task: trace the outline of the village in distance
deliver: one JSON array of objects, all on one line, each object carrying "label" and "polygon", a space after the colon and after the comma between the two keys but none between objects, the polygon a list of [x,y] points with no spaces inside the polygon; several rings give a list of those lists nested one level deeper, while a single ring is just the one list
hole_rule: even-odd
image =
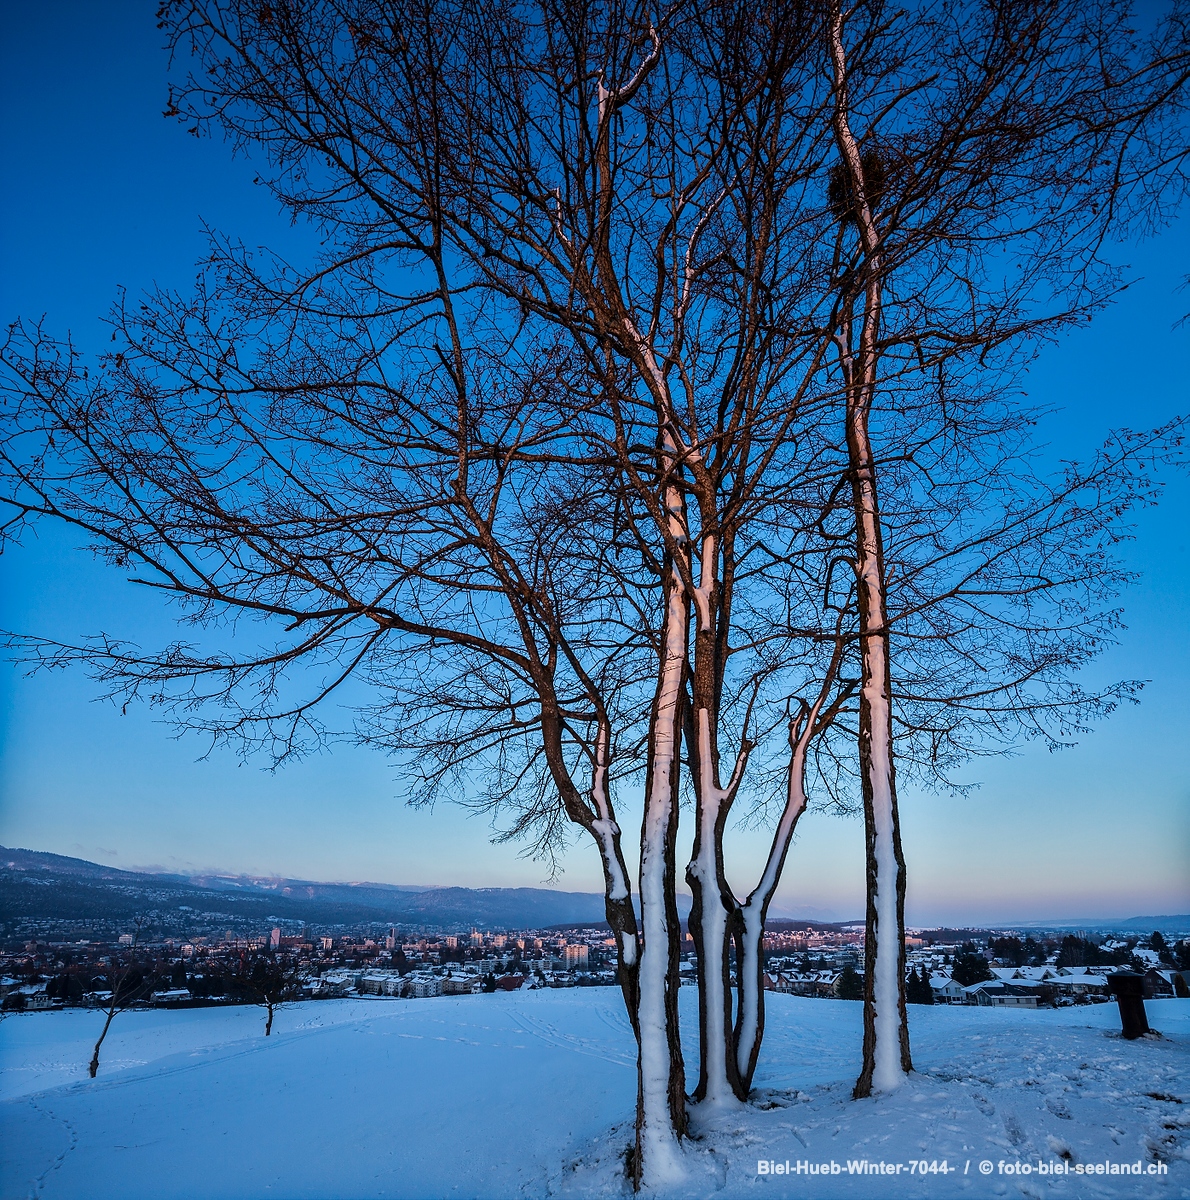
[{"label": "village in distance", "polygon": [[[285,1002],[351,997],[418,999],[524,989],[617,986],[615,941],[604,921],[576,919],[518,925],[514,898],[503,923],[460,920],[463,909],[431,919],[333,921],[267,914],[264,921],[243,914],[235,890],[209,891],[204,909],[178,902],[174,877],[163,877],[156,894],[147,890],[155,878],[55,856],[7,850],[0,872],[9,918],[0,929],[0,1000],[6,1013],[84,1007],[171,1008],[265,1002],[252,986],[252,967],[270,963]],[[1145,998],[1190,997],[1190,917],[1148,918],[1162,928],[1143,930],[1144,917],[1096,927],[910,928],[906,938],[907,1002],[1032,1009],[1108,1002],[1110,973],[1123,970],[1141,974]],[[824,999],[862,1000],[864,923],[771,919],[763,940],[767,991]],[[696,950],[692,934],[684,926],[680,974],[684,985],[696,983]],[[125,897],[125,913],[86,915],[70,905],[91,904],[98,914],[114,893]],[[74,875],[53,872],[50,864],[77,864]],[[267,881],[259,881],[260,900],[268,897]],[[486,896],[516,889],[486,889]]]}]

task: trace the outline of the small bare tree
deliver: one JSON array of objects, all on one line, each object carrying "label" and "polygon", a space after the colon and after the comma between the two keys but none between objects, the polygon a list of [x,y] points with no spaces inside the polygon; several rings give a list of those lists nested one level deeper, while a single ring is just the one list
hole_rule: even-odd
[{"label": "small bare tree", "polygon": [[276,1010],[302,998],[303,975],[296,961],[279,953],[242,951],[222,974],[222,980],[229,994],[264,1008],[266,1013],[265,1036],[270,1036]]},{"label": "small bare tree", "polygon": [[110,993],[103,1026],[94,1048],[89,1065],[89,1074],[92,1079],[96,1077],[99,1066],[101,1048],[116,1014],[139,1001],[146,999],[151,993],[151,982],[145,979],[137,964],[136,949],[146,925],[145,917],[138,916],[135,921],[133,939],[124,963],[118,968],[114,957],[109,969],[109,979]]}]

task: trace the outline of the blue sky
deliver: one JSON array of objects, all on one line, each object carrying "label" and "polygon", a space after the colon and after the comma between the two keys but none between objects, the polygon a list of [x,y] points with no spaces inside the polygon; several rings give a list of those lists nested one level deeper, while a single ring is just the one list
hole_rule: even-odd
[{"label": "blue sky", "polygon": [[[165,120],[167,64],[151,1],[7,3],[0,4],[0,159],[0,320],[45,315],[49,328],[93,350],[108,341],[100,320],[121,285],[133,295],[155,281],[184,290],[204,249],[203,223],[300,259],[316,244],[309,230],[291,227],[230,148]],[[143,707],[124,714],[94,699],[95,687],[80,673],[28,679],[6,666],[0,670],[0,842],[131,866],[216,868],[327,878],[476,886],[539,885],[544,871],[508,846],[490,846],[488,825],[445,804],[432,813],[407,810],[393,764],[373,753],[345,747],[274,774],[181,739]],[[911,922],[1024,920],[1190,912],[1189,638],[1185,618],[1190,484],[1171,477],[1161,509],[1142,514],[1126,557],[1144,579],[1125,599],[1127,628],[1119,645],[1094,667],[1094,677],[1150,679],[1139,706],[1122,711],[1071,750],[1054,755],[1032,746],[1010,760],[981,762],[968,776],[982,785],[965,798],[904,793],[902,800]],[[1190,231],[1185,220],[1148,245],[1119,248],[1137,281],[1118,306],[1041,357],[1026,383],[1032,400],[1060,408],[1042,431],[1056,458],[1087,454],[1111,426],[1153,424],[1190,409],[1186,364],[1190,330],[1172,328],[1190,300],[1178,287],[1190,267]],[[76,551],[70,536],[50,528],[0,561],[0,628],[67,637],[103,630],[151,643],[173,633],[168,614],[113,572]],[[790,857],[776,907],[789,914],[853,917],[862,911],[862,829],[859,822],[811,814]],[[730,842],[731,863],[741,891],[752,884],[765,847],[765,835],[737,833]],[[577,844],[557,887],[598,891],[601,877],[591,849]]]}]

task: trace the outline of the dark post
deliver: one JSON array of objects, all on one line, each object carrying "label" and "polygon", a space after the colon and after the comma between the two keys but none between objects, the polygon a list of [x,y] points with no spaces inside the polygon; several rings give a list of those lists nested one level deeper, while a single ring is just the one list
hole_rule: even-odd
[{"label": "dark post", "polygon": [[1150,1031],[1147,1020],[1143,999],[1143,976],[1135,972],[1122,971],[1111,974],[1107,978],[1109,992],[1116,997],[1121,1018],[1123,1038],[1128,1039],[1139,1038]]}]

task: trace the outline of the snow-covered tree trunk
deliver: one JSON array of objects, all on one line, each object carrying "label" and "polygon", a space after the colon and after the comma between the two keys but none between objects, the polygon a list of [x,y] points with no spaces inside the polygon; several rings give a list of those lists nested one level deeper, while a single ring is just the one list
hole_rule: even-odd
[{"label": "snow-covered tree trunk", "polygon": [[680,919],[677,911],[675,881],[675,846],[678,818],[679,742],[685,681],[689,610],[683,583],[671,569],[665,586],[666,608],[658,683],[652,711],[640,864],[641,941],[638,985],[639,1008],[638,1094],[634,1185],[662,1185],[683,1175],[680,1139],[686,1130],[685,1081],[678,1022],[679,954]]},{"label": "snow-covered tree trunk", "polygon": [[[738,1076],[734,1043],[734,1011],[730,956],[738,903],[727,882],[723,858],[723,832],[750,751],[745,737],[727,785],[721,785],[718,737],[721,642],[727,615],[719,578],[720,542],[704,511],[702,537],[689,539],[684,509],[681,522],[670,529],[671,540],[685,548],[698,544],[697,583],[693,556],[685,555],[683,564],[689,585],[686,619],[694,618],[693,663],[689,681],[690,700],[683,714],[682,724],[696,806],[694,841],[685,877],[693,895],[688,923],[697,955],[699,1014],[699,1079],[692,1097],[697,1103],[711,1107],[733,1104],[747,1096]],[[690,466],[702,466],[699,450],[687,448],[683,456]],[[671,522],[677,510],[673,500],[667,506]],[[658,374],[657,394],[665,397]]]},{"label": "snow-covered tree trunk", "polygon": [[801,700],[800,711],[789,727],[790,762],[786,800],[760,880],[740,909],[735,924],[739,1001],[734,1040],[738,1078],[745,1095],[751,1088],[765,1028],[763,938],[768,909],[779,883],[798,820],[807,807],[806,766],[809,749],[814,738],[831,723],[852,689],[848,685],[829,703],[844,656],[846,644],[841,616],[836,626],[835,648],[813,705]]},{"label": "snow-covered tree trunk", "polygon": [[692,857],[685,874],[694,898],[688,922],[697,954],[700,1024],[700,1080],[693,1094],[696,1101],[716,1107],[745,1097],[735,1064],[730,957],[733,930],[738,906],[726,883],[722,849],[723,830],[738,776],[725,788],[720,787],[712,738],[712,716],[706,707],[698,707],[694,715],[696,752],[690,755],[696,776],[697,820]]},{"label": "snow-covered tree trunk", "polygon": [[[658,526],[666,544],[666,564],[661,582],[664,605],[656,690],[651,710],[640,855],[641,936],[638,975],[638,1095],[635,1151],[632,1175],[634,1187],[664,1185],[684,1175],[680,1142],[687,1128],[685,1073],[681,1049],[678,1009],[681,923],[676,901],[676,847],[681,738],[685,709],[692,594],[689,527],[684,491],[678,482],[682,459],[674,435],[674,422],[667,380],[649,340],[641,334],[621,302],[622,330],[656,406],[660,447],[661,499]],[[600,159],[605,187],[610,183],[610,161],[606,152],[613,95],[600,86]],[[635,77],[641,81],[655,62],[659,42],[653,30],[654,53]]]},{"label": "snow-covered tree trunk", "polygon": [[747,743],[743,743],[728,785],[721,786],[718,738],[721,624],[728,619],[719,582],[719,538],[708,529],[702,536],[698,583],[694,590],[695,637],[691,711],[687,732],[687,749],[696,804],[696,826],[691,858],[685,875],[694,897],[688,923],[697,954],[700,1030],[700,1073],[693,1099],[709,1106],[727,1105],[745,1097],[735,1065],[730,953],[738,903],[727,882],[723,858],[723,833],[747,757]]},{"label": "snow-covered tree trunk", "polygon": [[611,761],[611,725],[600,696],[590,679],[588,698],[598,714],[594,743],[587,748],[591,767],[591,785],[585,801],[568,765],[563,748],[561,710],[551,677],[541,670],[535,678],[541,705],[542,742],[547,763],[568,817],[591,835],[599,852],[604,876],[605,917],[616,941],[619,979],[627,1013],[634,1032],[638,1034],[638,974],[639,966],[638,927],[631,894],[630,878],[623,854],[620,829],[610,794],[609,777]]},{"label": "snow-covered tree trunk", "polygon": [[626,1009],[634,1031],[639,1039],[639,962],[638,927],[633,907],[628,873],[621,846],[621,832],[613,811],[609,790],[610,731],[605,720],[601,721],[597,732],[592,778],[591,801],[597,817],[589,826],[600,853],[605,885],[605,915],[617,947],[618,975]]},{"label": "snow-covered tree trunk", "polygon": [[821,696],[818,704],[793,725],[790,732],[791,754],[786,803],[776,830],[760,881],[740,909],[736,925],[737,967],[739,1002],[734,1037],[737,1075],[745,1095],[750,1091],[759,1055],[765,1022],[763,938],[768,909],[780,880],[797,822],[806,808],[805,767],[807,750],[815,731],[814,722],[822,703]]},{"label": "snow-covered tree trunk", "polygon": [[861,632],[863,650],[860,702],[860,760],[865,816],[867,894],[865,949],[864,1038],[863,1068],[854,1092],[857,1097],[898,1087],[911,1067],[904,990],[905,949],[904,944],[905,867],[900,839],[892,748],[890,667],[875,493],[875,487],[858,487],[857,517],[862,518],[860,538],[866,545],[859,555]]},{"label": "snow-covered tree trunk", "polygon": [[853,347],[849,298],[838,342],[846,392],[846,431],[856,530],[856,569],[861,655],[859,753],[865,821],[867,889],[863,1067],[854,1092],[856,1098],[898,1087],[911,1067],[904,992],[904,915],[905,869],[900,840],[893,757],[890,656],[882,540],[875,463],[868,425],[876,383],[883,263],[881,242],[866,191],[863,154],[850,126],[842,10],[835,4],[830,21],[830,43],[834,80],[834,127],[849,199],[842,220],[855,222],[862,247],[863,310],[857,347]]}]

